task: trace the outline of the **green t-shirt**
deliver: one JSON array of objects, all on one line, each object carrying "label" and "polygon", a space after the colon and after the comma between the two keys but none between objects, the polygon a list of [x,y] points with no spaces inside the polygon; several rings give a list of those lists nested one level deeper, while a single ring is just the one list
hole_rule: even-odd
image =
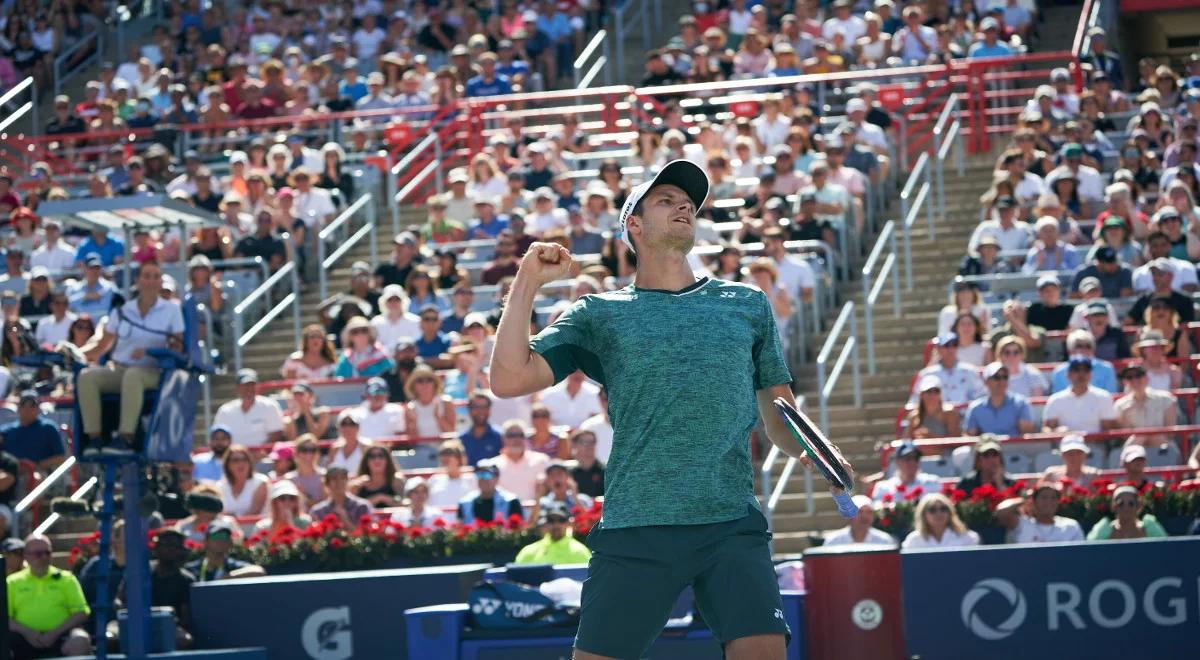
[{"label": "green t-shirt", "polygon": [[38,632],[46,632],[62,624],[70,615],[80,612],[86,614],[90,612],[80,584],[74,574],[51,567],[45,576],[40,578],[35,576],[26,568],[7,577],[7,605],[10,618]]},{"label": "green t-shirt", "polygon": [[515,559],[514,563],[519,564],[586,564],[590,560],[591,553],[587,546],[575,539],[569,534],[558,541],[553,541],[548,533],[541,539],[522,548]]},{"label": "green t-shirt", "polygon": [[678,292],[633,287],[580,298],[554,323],[531,340],[531,348],[548,360],[557,383],[578,368],[607,387],[614,445],[606,468],[604,528],[715,523],[744,517],[747,505],[756,506],[748,438],[759,417],[755,390],[791,382],[766,294],[749,285],[705,278]]}]

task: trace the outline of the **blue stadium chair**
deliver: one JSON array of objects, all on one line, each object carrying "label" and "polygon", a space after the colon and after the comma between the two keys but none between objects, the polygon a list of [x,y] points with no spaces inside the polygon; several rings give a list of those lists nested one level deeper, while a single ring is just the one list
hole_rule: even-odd
[{"label": "blue stadium chair", "polygon": [[1024,454],[1012,454],[1006,452],[1004,456],[1005,464],[1005,470],[1010,474],[1015,474],[1032,472],[1033,462],[1030,457]]},{"label": "blue stadium chair", "polygon": [[935,456],[922,456],[920,464],[920,471],[929,473],[944,478],[957,477],[961,475],[953,461],[948,458],[944,455],[937,455]]},{"label": "blue stadium chair", "polygon": [[438,467],[437,454],[437,445],[433,443],[423,443],[414,447],[394,450],[392,452],[393,459],[399,469],[408,470]]}]

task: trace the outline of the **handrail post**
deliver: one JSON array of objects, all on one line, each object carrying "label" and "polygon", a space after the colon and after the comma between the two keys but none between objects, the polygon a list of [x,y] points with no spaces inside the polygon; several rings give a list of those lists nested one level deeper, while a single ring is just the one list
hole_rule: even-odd
[{"label": "handrail post", "polygon": [[[873,278],[871,272],[872,263],[870,261],[864,267],[862,273],[863,311],[866,335],[868,370],[871,375],[876,373],[874,338],[873,309],[871,294],[873,287]],[[875,251],[873,250],[871,256],[875,257]]]},{"label": "handrail post", "polygon": [[[927,198],[924,202],[926,209],[926,214],[928,229],[928,237],[931,241],[935,239],[935,228],[934,211],[933,206]],[[932,186],[932,168],[930,168],[927,161],[925,173],[925,186]]]},{"label": "handrail post", "polygon": [[893,294],[893,317],[899,319],[901,315],[900,290],[899,278],[898,273],[893,272],[897,269],[895,258],[897,251],[895,230],[894,229],[889,239],[890,249],[892,257],[891,273]]},{"label": "handrail post", "polygon": [[370,253],[370,262],[373,272],[379,261],[377,214],[377,210],[374,195],[369,194],[366,206],[367,214],[367,223],[373,227],[369,235]]},{"label": "handrail post", "polygon": [[290,277],[293,292],[292,299],[292,307],[293,345],[300,345],[301,330],[300,287],[299,275],[297,270],[294,266],[291,270]]},{"label": "handrail post", "polygon": [[[858,333],[857,316],[851,312],[850,317],[851,335],[847,338],[847,343],[852,345],[852,355],[853,367],[852,380],[854,388],[854,401],[856,407],[861,408],[863,404],[862,399],[860,352],[857,341]],[[826,430],[827,426],[822,429]]]},{"label": "handrail post", "polygon": [[244,330],[242,314],[230,314],[233,325],[233,341],[234,365],[235,371],[242,369],[242,348],[240,340]]},{"label": "handrail post", "polygon": [[389,202],[392,223],[393,235],[399,235],[400,231],[400,206],[396,199],[398,185],[396,173],[393,170],[394,165],[390,154],[388,160],[388,167],[384,174],[387,178],[386,185],[387,194],[385,199],[391,201]]},{"label": "handrail post", "polygon": [[316,263],[318,274],[318,294],[321,301],[327,300],[327,272],[323,266],[325,259],[325,250],[324,239],[318,234],[316,242]]}]

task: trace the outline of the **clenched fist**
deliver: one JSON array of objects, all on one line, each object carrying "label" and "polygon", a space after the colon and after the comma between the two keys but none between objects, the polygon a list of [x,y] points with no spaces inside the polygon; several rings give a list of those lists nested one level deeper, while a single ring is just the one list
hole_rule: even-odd
[{"label": "clenched fist", "polygon": [[571,277],[577,269],[569,251],[564,247],[553,243],[537,242],[532,244],[524,256],[519,268],[519,272],[534,278],[539,285],[566,278]]}]

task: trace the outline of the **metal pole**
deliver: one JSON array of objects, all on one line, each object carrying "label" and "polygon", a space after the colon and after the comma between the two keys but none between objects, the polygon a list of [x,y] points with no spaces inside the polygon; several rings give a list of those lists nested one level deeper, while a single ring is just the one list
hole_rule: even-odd
[{"label": "metal pole", "polygon": [[325,255],[325,248],[324,241],[318,233],[316,240],[316,249],[317,255],[316,260],[316,264],[318,272],[318,292],[320,300],[323,301],[327,298],[327,273],[324,267]]},{"label": "metal pole", "polygon": [[900,174],[908,171],[909,166],[907,148],[907,118],[902,114],[899,118],[899,139],[898,156],[901,166],[897,173]]},{"label": "metal pole", "polygon": [[872,288],[872,277],[870,273],[864,269],[862,281],[864,308],[863,312],[866,332],[866,337],[868,361],[868,372],[873,375],[876,373],[874,341],[873,330],[873,304],[870,296]]},{"label": "metal pole", "polygon": [[290,276],[293,294],[292,296],[293,326],[294,345],[300,345],[301,330],[300,289],[299,275],[293,263]]},{"label": "metal pole", "polygon": [[434,144],[436,168],[436,172],[435,183],[437,194],[441,195],[444,191],[444,180],[445,174],[443,171],[443,158],[441,140],[435,140]]},{"label": "metal pole", "polygon": [[862,408],[862,397],[860,354],[857,340],[858,332],[856,314],[850,313],[851,331],[851,335],[846,342],[852,346],[853,375],[854,395],[855,406]]},{"label": "metal pole", "polygon": [[[125,528],[125,545],[127,577],[139,577],[130,581],[126,592],[128,657],[146,657],[151,650],[150,639],[150,582],[149,563],[144,525],[138,510],[142,494],[140,462],[133,461],[122,464],[121,468],[124,497],[123,503]],[[104,643],[101,636],[100,644]]]},{"label": "metal pole", "polygon": [[[928,229],[928,236],[930,240],[935,240],[935,228],[934,211],[933,206],[927,196],[923,203],[925,204]],[[931,180],[932,174],[927,164],[925,175],[925,186],[932,186]]]},{"label": "metal pole", "polygon": [[367,221],[372,228],[369,234],[370,254],[370,262],[373,272],[378,263],[378,228],[376,220],[377,213],[374,201],[374,197],[368,194],[368,201],[366,205],[367,217]]},{"label": "metal pole", "polygon": [[234,365],[235,371],[240,370],[242,366],[242,353],[241,338],[243,334],[243,324],[242,315],[234,313],[230,315],[233,325],[233,338]]},{"label": "metal pole", "polygon": [[899,274],[895,271],[897,267],[895,258],[896,252],[896,236],[894,228],[889,240],[890,248],[892,254],[889,258],[892,283],[893,293],[893,316],[898,319],[901,315],[900,294]]}]

